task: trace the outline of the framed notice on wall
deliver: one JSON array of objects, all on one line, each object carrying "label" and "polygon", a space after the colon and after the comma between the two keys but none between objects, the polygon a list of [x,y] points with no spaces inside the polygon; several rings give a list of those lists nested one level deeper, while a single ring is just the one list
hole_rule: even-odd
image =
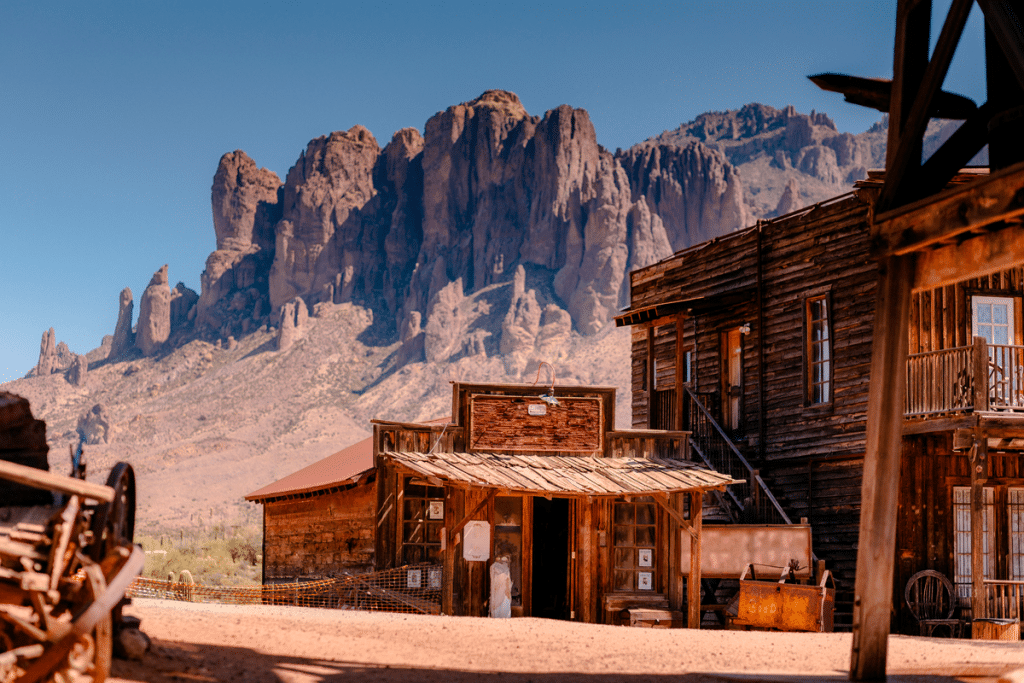
[{"label": "framed notice on wall", "polygon": [[653,553],[652,549],[638,549],[638,567],[653,567]]},{"label": "framed notice on wall", "polygon": [[428,503],[428,519],[433,520],[439,520],[444,518],[444,501],[433,500]]},{"label": "framed notice on wall", "polygon": [[637,588],[640,590],[653,590],[653,572],[637,572]]}]

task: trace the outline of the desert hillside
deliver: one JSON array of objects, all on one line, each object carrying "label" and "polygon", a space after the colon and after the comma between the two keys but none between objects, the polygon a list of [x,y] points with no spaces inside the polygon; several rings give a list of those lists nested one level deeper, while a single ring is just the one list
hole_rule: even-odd
[{"label": "desert hillside", "polygon": [[[195,340],[158,356],[100,362],[90,368],[82,385],[74,386],[61,374],[27,378],[4,384],[3,389],[28,397],[37,416],[47,420],[51,470],[67,469],[69,444],[77,443],[78,419],[99,405],[108,428],[86,451],[89,479],[102,481],[113,464],[121,459],[133,464],[138,478],[140,527],[144,529],[224,522],[258,517],[259,508],[242,500],[243,495],[369,435],[369,419],[419,420],[447,416],[450,411],[450,381],[533,381],[536,362],[520,373],[508,370],[504,359],[481,352],[465,354],[452,362],[401,361],[402,343],[378,338],[368,310],[351,304],[319,304],[287,351],[278,350],[277,333],[259,329],[228,346]],[[594,336],[571,335],[552,358],[559,384],[597,384],[623,387],[617,406],[618,421],[628,425],[628,330],[610,327]],[[468,317],[503,298],[507,308],[512,286],[496,287],[462,302]],[[94,423],[88,427],[92,435],[104,429]]]}]

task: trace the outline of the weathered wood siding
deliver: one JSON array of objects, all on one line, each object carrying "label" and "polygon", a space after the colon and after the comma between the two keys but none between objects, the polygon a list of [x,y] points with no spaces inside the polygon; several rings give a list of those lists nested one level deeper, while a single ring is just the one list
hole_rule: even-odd
[{"label": "weathered wood siding", "polygon": [[978,278],[973,278],[953,285],[914,293],[911,301],[909,339],[909,354],[919,353],[971,345],[972,338],[972,324],[971,297],[976,295],[987,296],[1018,297],[1016,316],[1016,338],[1012,343],[1021,345],[1021,313],[1019,299],[1024,293],[1024,268],[1017,267]]},{"label": "weathered wood siding", "polygon": [[343,491],[303,498],[265,502],[265,583],[324,578],[372,571],[374,566],[374,511],[376,499],[376,486],[368,482]]},{"label": "weathered wood siding", "polygon": [[[801,213],[775,220],[679,253],[665,261],[632,274],[632,308],[683,300],[694,300],[683,324],[683,346],[691,349],[691,388],[722,424],[724,333],[745,325],[751,330],[742,336],[742,391],[740,428],[730,433],[735,444],[759,470],[792,519],[808,518],[814,530],[814,549],[819,558],[826,560],[837,581],[837,626],[849,626],[856,556],[877,269],[869,254],[868,203],[854,194]],[[810,406],[807,393],[807,298],[824,295],[828,302],[831,345],[831,401]],[[656,320],[633,327],[632,352],[633,426],[650,425],[649,352],[648,328],[669,322]]]}]

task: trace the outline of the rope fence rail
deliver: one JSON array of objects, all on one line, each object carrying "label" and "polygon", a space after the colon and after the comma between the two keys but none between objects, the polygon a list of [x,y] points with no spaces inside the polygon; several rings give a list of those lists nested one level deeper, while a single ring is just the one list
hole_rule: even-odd
[{"label": "rope fence rail", "polygon": [[126,597],[151,598],[190,602],[247,605],[286,605],[325,608],[440,615],[440,598],[442,582],[442,566],[425,564],[404,566],[372,573],[302,582],[237,587],[211,586],[192,583],[190,576],[176,582],[140,577],[131,584],[126,593]]}]

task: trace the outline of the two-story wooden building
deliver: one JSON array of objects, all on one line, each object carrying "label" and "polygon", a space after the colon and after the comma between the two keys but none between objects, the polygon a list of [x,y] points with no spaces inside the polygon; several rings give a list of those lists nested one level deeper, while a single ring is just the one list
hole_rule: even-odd
[{"label": "two-story wooden building", "polygon": [[[775,522],[808,518],[814,532],[814,549],[837,577],[837,629],[850,624],[856,560],[877,273],[870,251],[869,216],[880,184],[877,173],[849,194],[693,247],[631,274],[631,305],[616,321],[632,327],[633,427],[690,430],[693,457],[749,483],[729,487],[735,519]],[[1024,579],[1024,384],[1021,298],[1024,293],[1024,271],[1015,268],[953,285],[915,290],[909,334],[911,350],[903,447],[894,607],[905,630],[915,628],[902,600],[904,586],[912,574],[928,567],[952,578],[961,597],[970,594],[970,457],[954,439],[958,429],[984,430],[988,448],[984,551],[986,577]],[[973,177],[962,173],[953,184]]]}]

